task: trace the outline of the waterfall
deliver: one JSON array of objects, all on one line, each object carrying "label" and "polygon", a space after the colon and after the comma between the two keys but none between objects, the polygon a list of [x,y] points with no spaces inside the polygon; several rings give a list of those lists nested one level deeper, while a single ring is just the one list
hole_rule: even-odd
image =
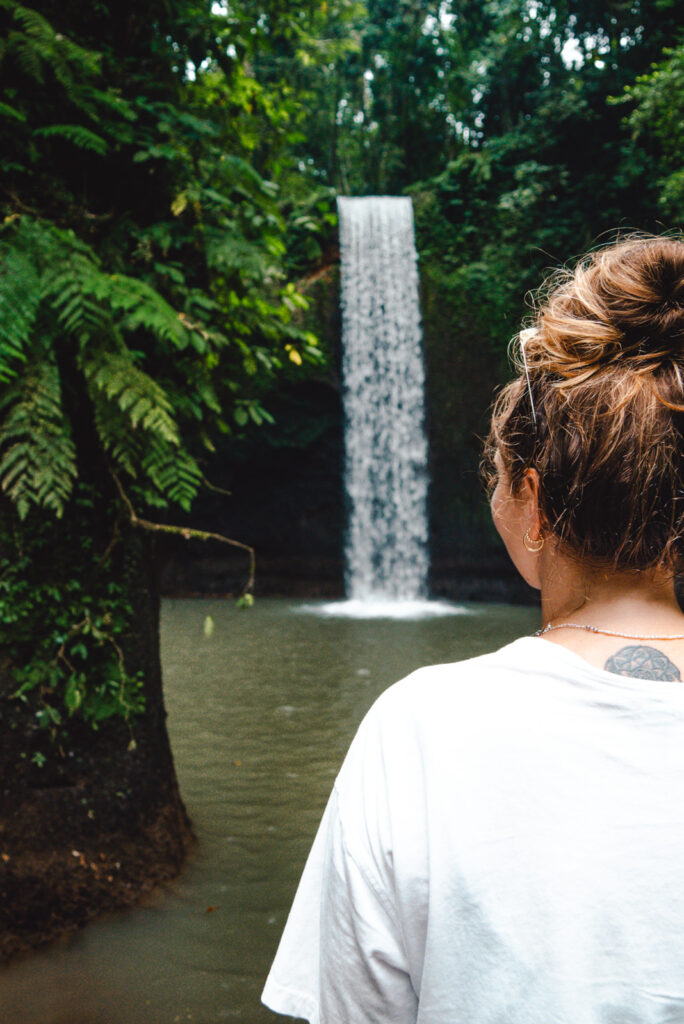
[{"label": "waterfall", "polygon": [[350,510],[346,550],[348,597],[354,600],[410,601],[427,596],[427,445],[424,427],[424,370],[422,354],[417,265],[411,198],[380,197],[338,198],[341,260],[342,357],[345,423],[345,482]]}]

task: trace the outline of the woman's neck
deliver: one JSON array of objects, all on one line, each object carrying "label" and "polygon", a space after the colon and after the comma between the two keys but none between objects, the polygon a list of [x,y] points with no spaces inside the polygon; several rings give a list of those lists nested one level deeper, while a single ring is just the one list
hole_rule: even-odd
[{"label": "woman's neck", "polygon": [[665,633],[684,634],[684,617],[676,599],[673,574],[659,570],[639,573],[610,571],[591,569],[556,552],[545,559],[541,569],[542,615],[543,625],[569,621],[602,629],[612,629],[637,636],[646,636]]},{"label": "woman's neck", "polygon": [[[641,573],[610,573],[593,571],[561,557],[547,559],[540,574],[542,587],[542,625],[553,627],[542,639],[572,651],[597,668],[623,676],[631,676],[648,681],[681,681],[684,677],[684,616],[676,599],[673,575],[661,572]],[[596,632],[567,627],[567,623],[592,627]]]}]

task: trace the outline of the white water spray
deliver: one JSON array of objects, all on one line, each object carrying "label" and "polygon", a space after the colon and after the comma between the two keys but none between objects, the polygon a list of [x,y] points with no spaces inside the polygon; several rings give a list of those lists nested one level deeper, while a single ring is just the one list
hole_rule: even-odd
[{"label": "white water spray", "polygon": [[413,601],[426,597],[428,568],[427,487],[427,445],[424,426],[424,373],[412,205],[409,197],[338,198],[341,260],[341,288],[345,433],[345,483],[350,507],[346,554],[348,597],[353,601]]}]

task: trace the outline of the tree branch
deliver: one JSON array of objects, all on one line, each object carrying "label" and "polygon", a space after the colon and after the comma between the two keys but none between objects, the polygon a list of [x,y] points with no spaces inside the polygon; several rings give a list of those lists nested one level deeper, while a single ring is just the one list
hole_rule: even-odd
[{"label": "tree branch", "polygon": [[111,469],[111,473],[120,496],[129,514],[129,518],[132,525],[147,531],[179,536],[186,540],[197,540],[204,541],[215,540],[241,549],[249,553],[249,577],[241,596],[251,594],[254,585],[255,573],[255,553],[254,548],[242,542],[229,538],[217,533],[190,528],[152,522],[137,515],[131,502],[116,474]]},{"label": "tree branch", "polygon": [[232,497],[232,492],[216,485],[210,482],[207,478],[203,476],[202,478],[204,486],[208,489],[212,491],[223,495]]}]

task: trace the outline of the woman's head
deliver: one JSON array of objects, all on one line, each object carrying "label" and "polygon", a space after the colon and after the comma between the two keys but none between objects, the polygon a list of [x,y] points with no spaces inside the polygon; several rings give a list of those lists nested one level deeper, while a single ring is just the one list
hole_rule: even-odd
[{"label": "woman's head", "polygon": [[528,470],[535,470],[539,479],[539,509],[544,534],[553,535],[565,551],[585,562],[626,570],[643,570],[663,565],[676,572],[684,566],[684,242],[672,237],[633,237],[587,255],[573,270],[556,273],[539,295],[531,328],[516,340],[519,377],[504,388],[495,406],[485,453],[485,474],[492,485],[502,472],[515,496],[521,489]]}]

